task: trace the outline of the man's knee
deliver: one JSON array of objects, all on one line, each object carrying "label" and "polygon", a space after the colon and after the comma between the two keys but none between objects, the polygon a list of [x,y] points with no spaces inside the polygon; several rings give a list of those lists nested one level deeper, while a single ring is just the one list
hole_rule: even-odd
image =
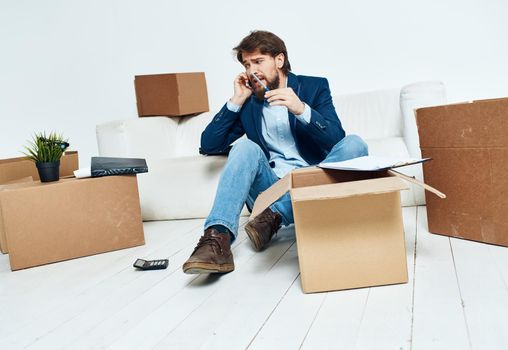
[{"label": "man's knee", "polygon": [[352,134],[345,137],[343,141],[344,141],[344,145],[347,150],[349,155],[353,158],[361,157],[363,156],[367,156],[368,154],[368,146],[362,138],[357,135]]},{"label": "man's knee", "polygon": [[263,154],[263,152],[261,148],[254,142],[246,138],[237,141],[233,146],[231,150],[230,155],[236,154],[240,154],[243,155],[241,156],[246,158],[257,157]]}]

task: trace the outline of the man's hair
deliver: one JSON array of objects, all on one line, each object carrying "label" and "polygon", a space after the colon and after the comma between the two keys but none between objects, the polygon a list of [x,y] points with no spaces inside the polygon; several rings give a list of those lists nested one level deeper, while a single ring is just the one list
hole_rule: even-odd
[{"label": "man's hair", "polygon": [[257,50],[259,50],[261,54],[268,54],[273,57],[274,57],[280,54],[284,54],[284,63],[281,69],[286,76],[291,71],[291,67],[288,58],[287,50],[284,41],[274,34],[268,31],[254,30],[256,31],[251,31],[249,35],[242,39],[242,41],[235,47],[233,49],[236,53],[238,61],[243,64],[243,53],[251,53]]}]

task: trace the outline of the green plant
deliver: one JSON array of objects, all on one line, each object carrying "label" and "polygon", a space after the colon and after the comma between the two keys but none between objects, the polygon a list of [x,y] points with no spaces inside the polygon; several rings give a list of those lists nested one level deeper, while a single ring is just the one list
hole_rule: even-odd
[{"label": "green plant", "polygon": [[53,162],[59,161],[63,153],[69,146],[67,139],[64,139],[62,135],[52,132],[48,135],[44,132],[39,133],[35,133],[32,141],[28,141],[28,146],[24,146],[27,152],[23,152],[27,157],[38,163]]}]

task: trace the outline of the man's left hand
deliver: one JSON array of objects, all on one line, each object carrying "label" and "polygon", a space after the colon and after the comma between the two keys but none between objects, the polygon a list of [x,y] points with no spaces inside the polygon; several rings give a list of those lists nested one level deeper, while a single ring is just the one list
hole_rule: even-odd
[{"label": "man's left hand", "polygon": [[281,88],[266,92],[265,97],[271,106],[286,106],[290,112],[296,115],[300,115],[304,112],[305,108],[304,104],[294,92],[292,88]]}]

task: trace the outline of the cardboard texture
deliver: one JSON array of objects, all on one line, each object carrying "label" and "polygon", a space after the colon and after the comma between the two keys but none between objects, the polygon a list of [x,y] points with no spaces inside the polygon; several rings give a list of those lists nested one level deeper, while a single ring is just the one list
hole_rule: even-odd
[{"label": "cardboard texture", "polygon": [[36,182],[23,184],[7,185],[0,192],[0,225],[4,228],[8,246],[11,269],[16,270],[34,266],[136,246],[144,244],[144,238],[136,176],[110,176],[109,177],[78,179],[65,179],[57,182],[45,183]]},{"label": "cardboard texture", "polygon": [[499,245],[508,246],[508,222],[506,218],[508,208],[508,97],[498,99],[482,100],[465,103],[416,109],[416,113],[422,157],[432,157],[433,161],[423,165],[425,182],[442,190],[447,194],[447,198],[441,201],[426,193],[427,212],[429,231],[433,233]]},{"label": "cardboard texture", "polygon": [[194,73],[179,73],[148,75],[141,75],[135,76],[135,85],[138,113],[139,117],[160,116],[179,116],[196,114],[209,111],[208,98],[205,75],[202,71]]},{"label": "cardboard texture", "polygon": [[406,283],[408,279],[404,236],[400,197],[400,191],[408,188],[404,181],[386,171],[376,172],[330,170],[313,167],[295,170],[261,194],[255,202],[251,218],[255,217],[289,189],[293,208],[302,288],[305,293],[318,292],[402,283]]},{"label": "cardboard texture", "polygon": [[[40,179],[37,169],[34,162],[26,157],[19,157],[17,158],[13,158],[0,160],[0,185],[27,182]],[[60,177],[62,178],[74,175],[73,171],[79,168],[78,151],[66,151],[61,159],[60,170]],[[7,242],[5,236],[5,232],[2,225],[0,225],[0,252],[4,254],[8,253]]]},{"label": "cardboard texture", "polygon": [[[6,236],[4,228],[2,215],[1,208],[1,201],[0,203],[0,250],[3,254],[7,254],[8,250]],[[26,177],[21,179],[9,181],[8,184],[11,184],[10,188],[24,187],[28,185],[28,184],[33,185],[36,183],[32,181],[34,180],[33,179],[30,175],[30,177]],[[4,188],[8,187],[5,185],[0,185],[0,193]]]},{"label": "cardboard texture", "polygon": [[[0,161],[0,184],[5,184],[26,177],[31,177],[35,180],[40,180],[39,175],[34,162],[26,157],[17,157],[19,158],[4,159]],[[63,177],[73,175],[73,171],[79,168],[78,151],[69,151],[64,153],[60,161],[60,176]]]}]

